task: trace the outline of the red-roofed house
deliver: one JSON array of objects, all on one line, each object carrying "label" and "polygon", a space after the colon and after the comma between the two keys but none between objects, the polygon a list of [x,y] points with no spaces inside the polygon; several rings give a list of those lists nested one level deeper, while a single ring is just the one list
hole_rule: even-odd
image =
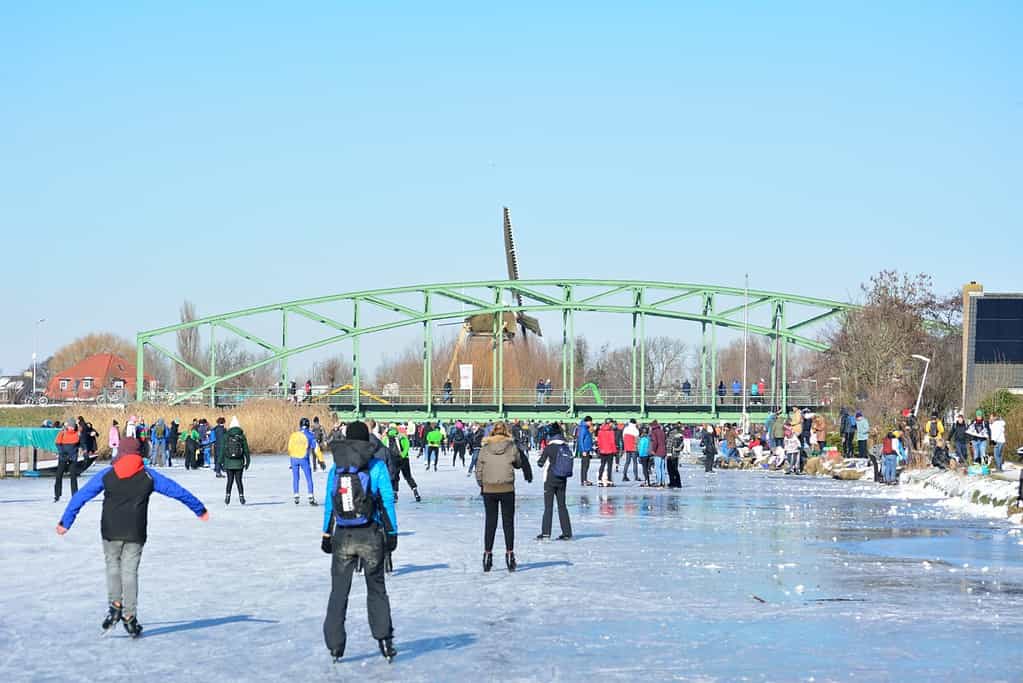
[{"label": "red-roofed house", "polygon": [[[72,367],[51,376],[46,392],[46,397],[52,401],[87,401],[102,400],[118,401],[133,397],[136,386],[136,366],[118,355],[109,353],[92,355]],[[147,373],[144,377],[145,385],[150,385],[155,379]]]}]

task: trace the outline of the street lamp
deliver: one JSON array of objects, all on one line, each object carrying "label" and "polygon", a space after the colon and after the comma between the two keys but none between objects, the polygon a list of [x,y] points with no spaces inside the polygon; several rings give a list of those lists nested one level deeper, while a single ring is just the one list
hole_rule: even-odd
[{"label": "street lamp", "polygon": [[920,386],[917,399],[913,413],[914,417],[917,416],[922,397],[923,389],[926,381],[930,360],[929,358],[918,354],[913,354],[912,358],[925,362],[925,367]]},{"label": "street lamp", "polygon": [[42,318],[35,322],[33,347],[32,358],[32,399],[35,400],[37,388],[37,355],[39,328],[40,325],[46,322],[46,318]]}]

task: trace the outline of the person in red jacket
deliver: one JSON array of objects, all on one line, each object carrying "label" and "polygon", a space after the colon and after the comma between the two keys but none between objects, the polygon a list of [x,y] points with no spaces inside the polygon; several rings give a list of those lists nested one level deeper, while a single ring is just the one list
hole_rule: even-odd
[{"label": "person in red jacket", "polygon": [[638,469],[638,450],[639,430],[635,418],[629,420],[622,433],[623,447],[626,457],[625,466],[623,472],[623,482],[630,481],[628,476],[629,464],[633,464],[634,479],[639,482]]},{"label": "person in red jacket", "polygon": [[597,448],[600,459],[600,466],[598,474],[598,486],[612,486],[612,471],[614,459],[618,452],[615,434],[615,425],[609,417],[597,432]]},{"label": "person in red jacket", "polygon": [[77,462],[79,454],[80,436],[75,422],[69,419],[65,423],[63,428],[57,435],[55,441],[58,452],[58,463],[55,475],[54,492],[54,502],[58,502],[61,498],[63,477],[65,472],[69,474],[72,496],[78,492],[78,479],[79,471]]}]

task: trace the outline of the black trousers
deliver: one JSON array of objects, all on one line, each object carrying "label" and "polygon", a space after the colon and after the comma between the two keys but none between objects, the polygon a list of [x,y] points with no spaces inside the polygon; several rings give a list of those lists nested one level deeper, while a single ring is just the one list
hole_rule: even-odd
[{"label": "black trousers", "polygon": [[243,477],[243,470],[226,469],[227,480],[226,487],[226,495],[231,496],[233,486],[236,484],[239,496],[244,496]]},{"label": "black trousers", "polygon": [[541,533],[546,536],[551,536],[553,516],[553,506],[556,499],[557,502],[560,526],[562,534],[566,536],[572,536],[571,524],[566,502],[567,479],[558,478],[551,476],[544,486],[544,512],[543,512]]},{"label": "black trousers", "polygon": [[73,456],[65,455],[60,455],[58,461],[55,477],[54,490],[54,494],[55,498],[60,498],[62,494],[63,478],[65,473],[69,474],[71,491],[73,496],[78,490],[78,480],[79,470]]},{"label": "black trousers", "polygon": [[346,643],[345,621],[353,574],[358,563],[362,563],[367,589],[367,607],[370,630],[373,637],[378,640],[393,637],[389,599],[385,587],[384,537],[376,524],[361,528],[337,528],[332,539],[331,590],[323,630],[326,647],[331,650],[344,650]]},{"label": "black trousers", "polygon": [[453,444],[453,459],[452,464],[453,468],[460,457],[461,463],[464,468],[465,464],[466,443]]},{"label": "black trousers", "polygon": [[681,488],[682,484],[678,467],[678,463],[679,459],[677,455],[672,455],[667,457],[667,472],[669,479],[669,487],[674,488]]},{"label": "black trousers", "polygon": [[704,460],[705,472],[712,472],[716,455],[714,454],[704,454]]},{"label": "black trousers", "polygon": [[651,457],[647,456],[648,457],[639,458],[640,462],[641,462],[644,480],[646,484],[650,484],[650,479]]},{"label": "black trousers", "polygon": [[588,482],[588,474],[590,462],[591,457],[589,453],[584,453],[582,456],[582,461],[581,482]]},{"label": "black trousers", "polygon": [[400,465],[392,483],[392,487],[396,493],[397,492],[401,476],[403,476],[408,486],[414,490],[417,486],[411,471],[411,466],[409,458],[400,458]]},{"label": "black trousers", "polygon": [[507,493],[484,493],[483,498],[485,513],[484,548],[487,553],[492,551],[496,534],[498,511],[499,505],[500,507],[506,551],[514,551],[514,532],[515,498],[514,492]]},{"label": "black trousers", "polygon": [[843,445],[844,457],[849,458],[853,457],[854,451],[853,444],[855,433],[853,432],[847,432],[844,436]]},{"label": "black trousers", "polygon": [[614,454],[600,454],[600,465],[598,473],[598,481],[604,480],[605,468],[606,468],[607,479],[611,481],[613,472]]}]

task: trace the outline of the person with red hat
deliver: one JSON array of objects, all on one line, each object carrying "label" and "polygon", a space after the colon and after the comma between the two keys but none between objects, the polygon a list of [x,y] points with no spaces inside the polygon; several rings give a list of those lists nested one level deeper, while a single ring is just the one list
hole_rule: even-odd
[{"label": "person with red hat", "polygon": [[107,615],[102,624],[103,632],[108,631],[121,621],[131,637],[136,638],[143,632],[137,618],[138,570],[143,548],[147,540],[148,512],[149,499],[154,492],[173,498],[183,503],[202,521],[207,521],[209,517],[206,507],[191,493],[174,481],[145,466],[139,453],[140,447],[138,439],[130,435],[120,441],[120,454],[111,465],[91,478],[72,498],[56,528],[56,534],[63,536],[71,528],[82,507],[100,493],[104,493],[101,517],[101,535],[103,539],[109,606]]}]

